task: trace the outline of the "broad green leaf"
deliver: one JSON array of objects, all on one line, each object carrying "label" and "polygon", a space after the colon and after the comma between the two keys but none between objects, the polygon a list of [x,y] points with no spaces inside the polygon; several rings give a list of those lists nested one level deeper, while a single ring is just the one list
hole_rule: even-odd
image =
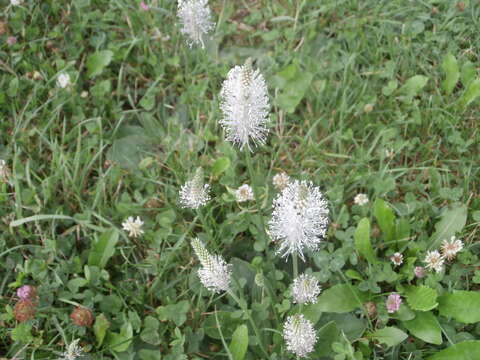
[{"label": "broad green leaf", "polygon": [[437,292],[433,289],[423,285],[421,286],[407,286],[405,292],[405,296],[410,307],[414,310],[422,311],[426,311],[430,310],[434,308],[438,305],[437,300]]},{"label": "broad green leaf", "polygon": [[131,323],[125,323],[122,327],[119,333],[109,332],[107,337],[106,344],[110,349],[116,352],[121,352],[126,351],[129,347],[133,339],[133,329]]},{"label": "broad green leaf", "polygon": [[357,288],[344,284],[337,284],[323,292],[319,297],[317,303],[311,306],[311,310],[318,312],[324,312],[345,313],[361,307],[363,302],[363,295]]},{"label": "broad green leaf", "polygon": [[363,256],[371,263],[375,263],[376,262],[374,250],[373,250],[370,239],[370,223],[368,218],[364,218],[360,220],[360,221],[355,231],[354,235],[355,245],[358,252]]},{"label": "broad green leaf", "polygon": [[94,332],[97,342],[97,347],[101,346],[104,340],[106,333],[107,329],[111,326],[109,322],[103,313],[95,317],[96,318],[95,323],[93,327]]},{"label": "broad green leaf", "polygon": [[229,158],[225,157],[221,157],[216,160],[212,166],[212,174],[217,177],[227,170],[230,166],[231,162]]},{"label": "broad green leaf", "polygon": [[145,342],[152,345],[158,345],[162,342],[161,341],[159,333],[159,325],[160,325],[159,321],[155,318],[151,316],[147,316],[144,321],[144,327],[141,333],[140,334],[140,338]]},{"label": "broad green leaf", "polygon": [[480,322],[480,292],[474,291],[456,291],[453,293],[448,293],[439,297],[439,304],[438,308],[441,315],[447,317],[452,317],[458,321],[469,324],[473,323]]},{"label": "broad green leaf", "polygon": [[473,341],[466,341],[458,343],[438,352],[432,356],[428,357],[427,360],[476,360],[480,359],[480,341],[477,340]]},{"label": "broad green leaf", "polygon": [[87,70],[87,76],[92,78],[98,75],[109,65],[111,61],[113,56],[113,52],[109,50],[103,50],[90,55],[87,60],[86,64]]},{"label": "broad green leaf", "polygon": [[405,340],[409,336],[405,332],[395,327],[385,327],[370,334],[370,337],[390,347],[398,344]]},{"label": "broad green leaf", "polygon": [[176,326],[180,326],[186,321],[187,317],[187,313],[190,307],[190,303],[186,300],[182,300],[175,304],[165,305],[167,306],[161,306],[156,309],[156,313],[161,321],[165,321],[169,320],[175,322]]},{"label": "broad green leaf", "polygon": [[466,108],[470,103],[477,99],[480,95],[480,79],[476,79],[470,83],[464,93],[459,100],[459,103],[462,108]]},{"label": "broad green leaf", "polygon": [[88,263],[89,266],[97,266],[100,268],[104,268],[110,258],[114,255],[115,251],[115,247],[118,241],[119,235],[118,231],[115,229],[111,229],[101,234],[99,238],[92,246],[89,254]]},{"label": "broad green leaf", "polygon": [[475,79],[476,75],[476,71],[475,64],[469,61],[467,61],[463,64],[461,72],[461,80],[464,87],[468,87],[469,84]]},{"label": "broad green leaf", "polygon": [[386,241],[390,241],[393,240],[395,233],[395,223],[394,225],[395,217],[393,211],[390,207],[384,200],[377,198],[374,204],[374,215],[377,221],[379,226],[383,233]]},{"label": "broad green leaf", "polygon": [[411,99],[419,93],[427,83],[429,79],[425,76],[421,75],[415,75],[407,80],[403,86],[399,89],[399,93],[404,95],[406,101],[411,101]]},{"label": "broad green leaf", "polygon": [[416,315],[414,319],[408,321],[404,321],[403,324],[411,334],[420,339],[428,343],[439,345],[443,342],[442,341],[441,328],[435,316],[430,312],[416,312]]},{"label": "broad green leaf", "polygon": [[238,326],[234,333],[233,333],[231,342],[229,346],[229,349],[232,355],[234,360],[243,360],[246,354],[248,346],[248,330],[247,326],[242,324],[243,325]]},{"label": "broad green leaf", "polygon": [[276,74],[275,79],[276,84],[279,88],[280,92],[277,98],[278,105],[288,113],[293,113],[300,102],[303,98],[310,85],[313,78],[312,74],[302,69],[296,64],[291,64]]},{"label": "broad green leaf", "polygon": [[317,331],[318,337],[318,342],[316,346],[315,345],[316,350],[313,355],[320,357],[325,356],[323,357],[330,356],[333,352],[331,347],[334,342],[338,340],[339,336],[341,336],[340,331],[336,325],[334,321],[330,321]]},{"label": "broad green leaf", "polygon": [[24,322],[19,324],[12,330],[11,334],[12,340],[22,343],[26,344],[31,342],[34,339],[31,333],[32,327],[32,325],[28,323]]},{"label": "broad green leaf", "polygon": [[467,217],[467,207],[462,204],[457,203],[448,209],[447,209],[442,213],[440,221],[436,223],[435,228],[436,230],[434,234],[432,235],[430,248],[438,248],[443,240],[448,240],[458,232],[462,230],[466,223]]},{"label": "broad green leaf", "polygon": [[459,67],[456,58],[451,54],[447,54],[444,59],[442,63],[442,69],[445,73],[446,77],[442,84],[442,88],[443,88],[447,95],[451,94],[456,85],[458,81],[460,76]]}]

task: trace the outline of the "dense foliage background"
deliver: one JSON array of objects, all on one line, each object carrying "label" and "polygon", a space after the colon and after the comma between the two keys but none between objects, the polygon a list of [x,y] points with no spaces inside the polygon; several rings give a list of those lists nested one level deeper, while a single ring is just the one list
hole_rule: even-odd
[{"label": "dense foliage background", "polygon": [[[320,251],[308,255],[299,270],[313,273],[323,286],[319,301],[303,310],[316,327],[319,339],[311,359],[480,359],[480,270],[478,234],[480,224],[478,102],[480,96],[479,59],[480,4],[476,1],[428,0],[275,0],[209,1],[217,25],[204,49],[188,46],[178,26],[175,1],[151,0],[146,11],[137,0],[25,0],[19,7],[0,0],[0,155],[12,173],[0,186],[0,356],[9,359],[56,359],[74,339],[78,339],[87,359],[219,359],[234,351],[235,360],[263,358],[258,341],[266,343],[271,359],[291,359],[281,335],[283,320],[297,308],[291,301],[292,263],[278,257],[260,225],[270,219],[272,199],[277,193],[271,178],[282,170],[294,179],[307,179],[321,187],[329,201],[331,224]],[[271,128],[267,143],[251,153],[256,179],[248,177],[244,154],[225,140],[219,124],[219,92],[229,68],[244,62],[250,56],[266,78],[272,103]],[[261,329],[261,339],[254,336],[244,310],[223,294],[211,295],[197,280],[198,263],[188,243],[197,236],[213,251],[233,264],[234,289]],[[455,234],[466,246],[440,273],[415,278],[413,267],[423,265],[425,254]],[[179,188],[201,166],[212,189],[213,201],[196,212],[178,206]],[[34,317],[24,322],[18,315],[16,289],[27,283],[39,290]],[[261,189],[261,211],[255,202],[237,204],[233,191],[246,182]],[[130,239],[120,224],[129,216],[142,217],[144,236]],[[70,316],[76,307],[90,309],[93,323],[75,324]],[[388,314],[384,300],[394,291],[403,297],[400,311]],[[71,85],[63,89],[56,84],[59,73],[69,73]],[[371,201],[361,207],[352,201],[358,193],[366,193]],[[403,264],[395,268],[389,257],[398,251],[404,255]]]}]

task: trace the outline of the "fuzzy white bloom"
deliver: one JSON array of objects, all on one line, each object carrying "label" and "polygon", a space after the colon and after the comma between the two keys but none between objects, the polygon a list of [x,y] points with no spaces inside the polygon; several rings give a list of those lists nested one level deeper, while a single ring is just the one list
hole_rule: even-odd
[{"label": "fuzzy white bloom", "polygon": [[179,193],[180,197],[180,203],[182,207],[187,208],[196,209],[200,207],[205,205],[210,199],[209,193],[210,185],[208,184],[204,184],[203,177],[203,172],[201,168],[198,168],[193,178],[185,183],[181,188]]},{"label": "fuzzy white bloom", "polygon": [[235,195],[238,203],[239,202],[246,202],[244,201],[254,200],[254,194],[252,189],[248,184],[244,184],[236,190]]},{"label": "fuzzy white bloom", "polygon": [[398,266],[402,264],[403,262],[403,255],[401,253],[397,252],[390,257],[390,258],[392,262],[395,266]]},{"label": "fuzzy white bloom", "polygon": [[215,293],[219,293],[223,291],[227,291],[229,288],[231,276],[231,265],[226,263],[222,257],[217,255],[211,255],[206,249],[203,243],[197,238],[193,240],[191,244],[202,266],[203,267],[197,271],[201,282],[207,289]]},{"label": "fuzzy white bloom", "polygon": [[442,255],[436,250],[432,251],[428,251],[424,261],[426,264],[426,268],[430,270],[436,270],[434,271],[439,272],[443,269],[444,259]]},{"label": "fuzzy white bloom", "polygon": [[221,100],[220,107],[223,113],[223,117],[220,123],[226,132],[226,139],[237,145],[242,149],[246,146],[251,150],[251,142],[255,145],[264,144],[268,131],[267,125],[268,121],[270,108],[267,89],[265,81],[259,70],[253,70],[251,61],[249,58],[243,66],[236,66],[230,70],[224,83],[220,94]]},{"label": "fuzzy white bloom", "polygon": [[3,182],[8,182],[9,180],[10,174],[10,170],[5,160],[1,159],[0,160],[0,181]]},{"label": "fuzzy white bloom", "polygon": [[321,291],[318,281],[313,275],[303,274],[294,279],[292,291],[293,293],[294,302],[300,304],[316,303],[317,298]]},{"label": "fuzzy white bloom", "polygon": [[11,0],[10,2],[12,6],[17,6],[21,4],[22,4],[23,1],[21,0]]},{"label": "fuzzy white bloom", "polygon": [[123,230],[129,232],[129,236],[134,238],[138,237],[144,233],[144,231],[140,228],[143,226],[144,222],[137,216],[136,220],[134,218],[130,216],[122,223]]},{"label": "fuzzy white bloom", "polygon": [[273,177],[272,181],[275,188],[280,191],[284,189],[288,185],[290,181],[290,177],[284,172],[280,172],[282,173],[278,173]]},{"label": "fuzzy white bloom", "polygon": [[455,237],[456,236],[452,236],[450,240],[451,241],[445,240],[443,241],[442,245],[441,250],[443,257],[449,260],[451,260],[455,258],[457,253],[461,251],[463,248],[463,242]]},{"label": "fuzzy white bloom", "polygon": [[181,33],[189,37],[189,45],[200,44],[204,49],[204,44],[203,37],[214,28],[214,23],[213,23],[210,9],[208,5],[208,0],[178,0],[178,10],[177,15],[182,25]]},{"label": "fuzzy white bloom", "polygon": [[80,357],[82,357],[83,352],[81,347],[78,345],[79,339],[76,339],[69,344],[66,350],[62,355],[63,356],[62,360],[74,360]]},{"label": "fuzzy white bloom", "polygon": [[368,203],[369,201],[368,197],[366,194],[360,193],[356,195],[354,199],[354,203],[357,205],[362,206]]},{"label": "fuzzy white bloom", "polygon": [[287,346],[287,350],[300,357],[307,357],[307,355],[313,351],[317,340],[317,336],[312,323],[308,320],[304,318],[303,314],[296,314],[288,317],[283,329],[283,336]]},{"label": "fuzzy white bloom", "polygon": [[57,80],[57,86],[59,86],[61,88],[65,88],[69,86],[71,82],[70,83],[70,78],[69,74],[65,73],[62,73],[58,75]]},{"label": "fuzzy white bloom", "polygon": [[304,260],[303,249],[316,250],[321,240],[325,235],[327,230],[329,219],[328,220],[329,211],[326,200],[318,187],[314,186],[311,182],[294,180],[276,198],[273,203],[273,211],[272,218],[269,223],[269,233],[273,241],[278,241],[279,245],[277,252],[283,256],[287,256],[296,253]]}]

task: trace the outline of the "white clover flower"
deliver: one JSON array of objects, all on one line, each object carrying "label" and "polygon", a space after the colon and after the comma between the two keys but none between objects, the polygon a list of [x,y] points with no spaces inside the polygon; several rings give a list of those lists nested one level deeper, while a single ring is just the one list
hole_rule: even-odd
[{"label": "white clover flower", "polygon": [[313,351],[317,340],[317,336],[312,323],[308,320],[304,318],[303,314],[296,314],[288,317],[283,329],[283,336],[287,346],[287,350],[300,357],[307,357],[307,355]]},{"label": "white clover flower", "polygon": [[231,142],[237,145],[242,149],[246,146],[251,150],[250,141],[255,145],[264,144],[268,130],[266,126],[268,121],[270,108],[267,89],[264,78],[258,70],[253,70],[251,61],[249,58],[244,66],[236,66],[230,70],[224,83],[220,94],[221,100],[220,107],[223,113],[223,117],[220,123],[226,132],[226,139]]},{"label": "white clover flower", "polygon": [[79,339],[76,339],[69,344],[66,350],[62,355],[63,356],[61,360],[74,360],[80,357],[82,357],[83,352],[82,348],[78,345]]},{"label": "white clover flower", "polygon": [[197,238],[193,240],[191,244],[202,266],[203,267],[197,271],[201,282],[207,289],[215,293],[218,293],[229,290],[231,275],[231,265],[226,263],[222,257],[217,255],[211,255],[206,249],[202,242]]},{"label": "white clover flower", "polygon": [[5,160],[1,159],[0,160],[0,181],[5,182],[5,183],[9,181],[10,174],[10,170]]},{"label": "white clover flower", "polygon": [[369,201],[368,197],[366,194],[360,193],[356,195],[354,199],[354,203],[357,205],[362,206],[368,203]]},{"label": "white clover flower", "polygon": [[294,303],[303,304],[316,303],[317,298],[321,291],[318,281],[313,275],[303,274],[294,279],[292,291],[293,293]]},{"label": "white clover flower", "polygon": [[203,37],[214,28],[214,23],[213,23],[210,9],[208,5],[208,0],[178,0],[178,8],[177,15],[182,25],[181,33],[189,37],[189,45],[200,44],[204,49],[204,44]]},{"label": "white clover flower", "polygon": [[196,209],[200,207],[205,205],[210,199],[209,193],[210,185],[208,184],[204,184],[203,177],[203,172],[201,168],[198,168],[192,180],[186,182],[181,188],[179,193],[180,197],[180,203],[182,207],[187,208]]},{"label": "white clover flower", "polygon": [[69,74],[65,73],[62,73],[58,75],[57,80],[57,86],[59,86],[61,88],[65,88],[69,86],[71,82],[70,83],[70,78]]},{"label": "white clover flower", "polygon": [[241,186],[236,190],[235,195],[238,203],[239,202],[243,202],[251,200],[254,200],[254,194],[252,188],[247,184],[245,184]]},{"label": "white clover flower", "polygon": [[401,253],[397,252],[390,257],[390,258],[392,262],[395,266],[398,266],[402,264],[403,262],[403,255]]},{"label": "white clover flower", "polygon": [[290,181],[290,177],[284,172],[280,172],[282,173],[278,173],[273,177],[272,181],[275,188],[280,191],[284,189],[288,185]]},{"label": "white clover flower", "polygon": [[316,250],[319,244],[326,233],[329,219],[328,218],[329,210],[325,199],[319,188],[315,186],[310,182],[296,180],[288,185],[276,198],[273,203],[273,211],[272,218],[269,223],[269,233],[273,241],[278,241],[279,245],[278,253],[285,257],[291,254],[297,253],[304,260],[303,249]]},{"label": "white clover flower", "polygon": [[134,220],[134,218],[130,216],[122,223],[122,226],[125,231],[129,232],[129,236],[134,238],[138,237],[144,233],[144,231],[140,228],[143,226],[144,222],[138,217]]},{"label": "white clover flower", "polygon": [[424,261],[426,264],[426,268],[430,270],[436,270],[434,271],[439,272],[443,269],[444,259],[442,255],[436,250],[432,251],[428,251]]},{"label": "white clover flower", "polygon": [[445,240],[443,241],[442,245],[441,250],[443,257],[449,260],[451,260],[455,258],[457,253],[463,249],[463,242],[455,237],[456,236],[452,236],[450,240],[451,241]]},{"label": "white clover flower", "polygon": [[13,6],[17,6],[21,4],[22,4],[23,0],[10,0],[11,5]]}]

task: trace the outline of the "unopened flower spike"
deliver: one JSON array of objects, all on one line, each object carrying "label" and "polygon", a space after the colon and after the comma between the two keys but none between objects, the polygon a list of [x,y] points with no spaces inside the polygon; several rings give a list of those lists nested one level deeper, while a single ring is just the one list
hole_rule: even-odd
[{"label": "unopened flower spike", "polygon": [[317,340],[317,336],[313,325],[309,320],[305,319],[303,314],[296,314],[288,317],[283,329],[283,336],[287,346],[287,350],[299,357],[307,357],[314,349],[315,344]]},{"label": "unopened flower spike", "polygon": [[215,255],[211,255],[200,240],[196,237],[191,243],[193,249],[202,266],[203,267],[197,271],[201,282],[207,289],[215,293],[219,293],[228,290],[229,288],[232,270],[231,269],[231,265],[227,264],[221,256]]},{"label": "unopened flower spike", "polygon": [[269,233],[273,241],[277,242],[279,246],[277,253],[284,257],[296,253],[304,260],[304,251],[308,249],[313,251],[317,249],[322,239],[326,234],[329,221],[329,211],[327,202],[319,187],[314,186],[311,182],[295,180],[289,183],[287,187],[277,196],[273,203],[273,211],[272,218],[269,223]]},{"label": "unopened flower spike", "polygon": [[223,84],[220,95],[221,102],[220,106],[223,116],[219,123],[224,129],[226,133],[226,139],[234,144],[239,146],[241,150],[246,147],[251,151],[253,146],[264,144],[268,133],[267,125],[269,120],[269,112],[270,108],[267,87],[263,76],[258,70],[254,70],[252,66],[252,60],[249,58],[243,66],[236,66],[230,70]]},{"label": "unopened flower spike", "polygon": [[196,209],[200,207],[205,205],[210,199],[209,191],[210,189],[210,185],[204,183],[203,176],[203,170],[200,168],[198,168],[193,178],[185,183],[181,188],[179,193],[180,197],[180,203],[182,207],[187,208]]},{"label": "unopened flower spike", "polygon": [[200,44],[203,49],[205,47],[203,38],[207,34],[214,28],[214,24],[211,18],[212,18],[211,11],[208,5],[208,0],[178,0],[178,10],[177,15],[182,26],[181,32],[189,38],[188,42],[191,47],[194,44]]}]

